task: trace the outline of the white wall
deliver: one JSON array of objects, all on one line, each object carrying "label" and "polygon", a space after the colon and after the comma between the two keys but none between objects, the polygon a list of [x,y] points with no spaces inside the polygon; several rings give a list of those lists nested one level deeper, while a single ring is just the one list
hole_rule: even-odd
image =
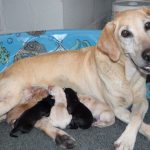
[{"label": "white wall", "polygon": [[63,27],[62,16],[62,12],[61,13],[60,9],[62,10],[62,2],[59,0],[1,0],[1,5],[2,9],[0,11],[2,11],[1,15],[3,24],[1,32],[10,32],[25,31],[34,30],[38,30],[54,28],[61,28]]},{"label": "white wall", "polygon": [[23,31],[42,30],[50,29],[79,28],[94,28],[99,27],[102,22],[102,24],[106,21],[107,17],[111,15],[111,8],[112,0],[0,0],[0,33],[4,33],[19,32]]},{"label": "white wall", "polygon": [[105,19],[111,15],[112,0],[63,0],[64,15],[64,27],[67,28],[93,28],[101,26],[104,20],[102,19]]},{"label": "white wall", "polygon": [[5,24],[4,26],[4,20],[3,17],[4,19],[3,14],[2,1],[3,0],[0,0],[0,33],[3,32]]},{"label": "white wall", "polygon": [[79,28],[87,25],[86,24],[88,21],[88,23],[92,22],[93,16],[93,10],[94,6],[92,5],[94,5],[93,1],[89,0],[63,0],[64,14],[64,26],[67,28],[71,28],[69,27],[77,28],[75,27]]}]

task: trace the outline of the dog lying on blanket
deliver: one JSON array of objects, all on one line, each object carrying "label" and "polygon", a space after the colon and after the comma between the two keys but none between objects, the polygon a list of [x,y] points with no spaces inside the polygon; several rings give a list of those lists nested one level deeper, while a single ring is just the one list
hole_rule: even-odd
[{"label": "dog lying on blanket", "polygon": [[[103,113],[103,125],[107,126],[113,122],[115,117],[128,124],[125,130],[119,138],[114,143],[117,150],[133,150],[138,131],[139,132],[150,139],[150,126],[142,121],[148,108],[148,103],[146,99],[145,74],[150,74],[150,18],[150,8],[141,8],[141,9],[125,11],[118,14],[115,19],[107,23],[103,30],[102,34],[96,46],[89,47],[74,51],[67,51],[51,53],[23,59],[15,63],[0,74],[0,113],[1,119],[6,119],[6,114],[18,104],[25,100],[24,97],[23,91],[29,87],[34,86],[38,86],[48,88],[48,85],[57,85],[63,87],[69,87],[73,89],[82,96],[89,96],[103,103]],[[42,130],[55,140],[58,136],[62,147],[66,147],[67,143],[71,143],[72,139],[64,132],[55,128],[46,120],[40,120],[39,124],[35,126]],[[105,119],[105,113],[106,117],[110,111],[113,116]],[[131,113],[127,108],[132,105]],[[45,121],[49,125],[45,126]],[[99,117],[101,121],[101,116]]]}]

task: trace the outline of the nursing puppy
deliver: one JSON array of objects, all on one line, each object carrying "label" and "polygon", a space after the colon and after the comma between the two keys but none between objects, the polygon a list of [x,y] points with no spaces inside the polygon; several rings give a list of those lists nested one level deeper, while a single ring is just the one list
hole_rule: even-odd
[{"label": "nursing puppy", "polygon": [[13,130],[10,132],[10,136],[15,137],[16,137],[18,136],[13,133],[16,133],[17,131],[21,131],[23,133],[27,133],[31,131],[37,121],[39,120],[44,116],[48,117],[50,114],[51,109],[55,102],[55,100],[51,97],[53,96],[49,95],[41,101],[39,101],[36,105],[31,108],[27,110],[15,121]]},{"label": "nursing puppy", "polygon": [[31,87],[28,92],[31,93],[28,95],[31,95],[27,101],[29,102],[27,103],[20,104],[13,108],[7,115],[7,121],[8,123],[12,123],[22,115],[24,111],[25,111],[29,109],[35,105],[36,105],[38,101],[42,100],[45,96],[49,94],[53,96],[55,100],[55,105],[52,107],[50,116],[48,117],[47,118],[51,124],[55,127],[58,127],[63,129],[71,122],[72,116],[72,115],[68,113],[67,107],[67,103],[66,96],[63,89],[61,87],[55,86],[49,86],[47,90],[43,88],[37,87]]},{"label": "nursing puppy", "polygon": [[87,128],[91,127],[92,124],[94,120],[91,112],[86,106],[79,101],[78,97],[76,92],[70,88],[65,88],[64,91],[66,95],[67,101],[67,109],[69,113],[70,114],[72,115],[72,119],[70,125],[69,123],[68,128],[75,129],[79,128],[78,127],[83,129],[87,129]]},{"label": "nursing puppy", "polygon": [[53,108],[51,109],[51,113],[49,117],[49,119],[51,123],[54,127],[59,127],[57,128],[65,129],[70,123],[72,119],[72,114],[68,113],[67,107],[67,103],[66,96],[64,91],[61,87],[55,86],[49,86],[49,89],[48,87],[49,92],[55,99],[55,104]]}]

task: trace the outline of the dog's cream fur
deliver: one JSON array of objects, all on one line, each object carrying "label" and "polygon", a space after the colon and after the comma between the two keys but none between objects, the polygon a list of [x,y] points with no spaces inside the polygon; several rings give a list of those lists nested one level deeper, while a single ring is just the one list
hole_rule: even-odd
[{"label": "dog's cream fur", "polygon": [[[111,118],[114,118],[113,114],[122,121],[128,124],[125,130],[115,143],[116,149],[119,150],[133,150],[138,131],[150,139],[150,126],[142,122],[148,108],[148,104],[146,98],[145,78],[139,71],[145,64],[141,56],[142,51],[150,46],[150,31],[144,31],[144,24],[146,21],[150,21],[150,10],[144,7],[143,9],[127,11],[119,14],[116,19],[106,25],[100,38],[96,46],[89,47],[76,51],[71,51],[59,52],[37,56],[35,57],[24,59],[15,63],[0,75],[0,117],[4,115],[22,101],[22,91],[31,86],[38,86],[47,87],[49,85],[58,85],[62,87],[69,87],[74,89],[80,94],[90,96],[103,103],[103,105],[107,109],[106,113],[111,112]],[[52,132],[57,129],[44,126],[44,123],[40,122],[41,123],[38,127],[45,131],[49,135],[54,139],[58,132]],[[124,29],[129,29],[134,35],[131,39],[121,37],[121,31]],[[133,104],[131,113],[127,108]],[[135,66],[131,61],[131,57],[133,62],[134,60]],[[113,120],[108,121],[108,125]],[[128,53],[130,57],[126,57]]]}]

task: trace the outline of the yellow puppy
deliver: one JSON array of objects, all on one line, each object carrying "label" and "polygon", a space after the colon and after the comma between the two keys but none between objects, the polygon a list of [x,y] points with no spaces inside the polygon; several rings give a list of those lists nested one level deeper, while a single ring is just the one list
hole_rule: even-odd
[{"label": "yellow puppy", "polygon": [[50,87],[49,90],[51,95],[54,96],[55,100],[55,104],[54,107],[52,107],[50,116],[49,117],[50,121],[52,125],[52,126],[61,128],[62,129],[66,128],[69,124],[71,121],[72,117],[73,116],[69,114],[67,109],[67,105],[66,96],[62,88],[61,88],[57,86],[53,86],[55,87]]}]

